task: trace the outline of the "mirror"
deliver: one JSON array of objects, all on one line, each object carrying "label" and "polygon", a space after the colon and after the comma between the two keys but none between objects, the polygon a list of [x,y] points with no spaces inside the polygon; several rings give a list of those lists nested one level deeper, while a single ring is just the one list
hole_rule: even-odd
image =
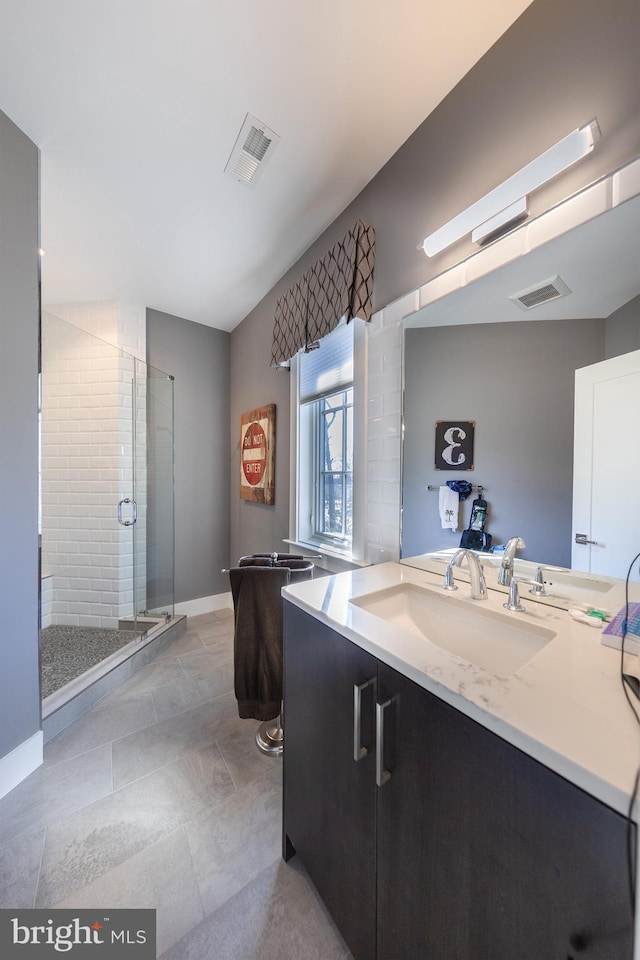
[{"label": "mirror", "polygon": [[[480,484],[489,506],[486,528],[496,546],[517,535],[526,541],[526,549],[517,551],[520,558],[562,568],[571,568],[572,534],[574,370],[640,349],[640,271],[639,267],[640,197],[634,198],[404,319],[404,417],[401,556],[404,562],[422,566],[420,555],[458,547]],[[475,421],[474,463],[471,471],[435,470],[435,421],[456,421]],[[449,480],[465,480],[474,485],[473,493],[460,505],[458,532],[441,528],[438,488]],[[569,293],[526,309],[514,301],[515,295],[550,285],[567,286]],[[631,478],[621,457],[620,494]]]}]

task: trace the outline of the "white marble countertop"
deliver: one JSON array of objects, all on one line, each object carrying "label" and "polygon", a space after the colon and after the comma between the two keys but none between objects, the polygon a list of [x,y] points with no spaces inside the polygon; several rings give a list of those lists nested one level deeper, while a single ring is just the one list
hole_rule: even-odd
[{"label": "white marble countertop", "polygon": [[[530,601],[522,593],[527,613],[509,613],[503,609],[504,594],[490,590],[487,601],[470,601],[467,585],[463,583],[455,598],[514,618],[514,625],[523,621],[552,629],[557,635],[527,663],[508,678],[496,676],[349,602],[351,598],[404,583],[440,588],[441,576],[393,562],[292,585],[283,590],[283,597],[322,622],[623,815],[627,814],[633,783],[640,760],[640,730],[624,695],[620,678],[620,653],[601,643],[601,631],[572,620],[565,611]],[[638,674],[638,658],[628,655],[624,669]],[[633,817],[638,820],[638,806]]]}]

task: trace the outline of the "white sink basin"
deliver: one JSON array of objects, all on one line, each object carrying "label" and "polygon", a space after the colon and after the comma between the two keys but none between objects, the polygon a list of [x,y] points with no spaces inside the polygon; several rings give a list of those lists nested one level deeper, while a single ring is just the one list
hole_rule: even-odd
[{"label": "white sink basin", "polygon": [[391,587],[352,599],[351,603],[388,622],[499,676],[510,676],[522,667],[555,637],[555,631],[521,619],[519,614],[500,613],[485,607],[483,601],[463,600],[446,593],[407,583]]}]

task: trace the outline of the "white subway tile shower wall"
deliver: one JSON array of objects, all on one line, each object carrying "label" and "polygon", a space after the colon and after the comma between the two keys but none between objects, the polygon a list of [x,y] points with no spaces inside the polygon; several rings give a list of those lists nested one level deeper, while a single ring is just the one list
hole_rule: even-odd
[{"label": "white subway tile shower wall", "polygon": [[116,346],[143,362],[146,362],[146,310],[144,306],[116,301],[97,301],[60,304],[45,308],[52,314],[109,343]]},{"label": "white subway tile shower wall", "polygon": [[[146,458],[136,458],[136,486],[140,519],[134,528],[120,526],[117,521],[117,501],[132,495],[133,468],[131,458],[132,432],[131,409],[133,360],[119,356],[111,344],[118,333],[119,309],[117,304],[97,304],[54,309],[66,320],[109,343],[90,340],[79,334],[75,340],[72,329],[63,341],[58,337],[47,338],[47,324],[43,323],[42,440],[42,565],[51,575],[52,592],[48,623],[106,627],[116,627],[120,618],[133,613],[133,533],[138,562],[139,582],[144,586],[146,547],[145,513],[146,491]],[[147,432],[143,384],[138,391],[137,441],[143,443]],[[128,341],[139,340],[140,329],[134,329]]]}]

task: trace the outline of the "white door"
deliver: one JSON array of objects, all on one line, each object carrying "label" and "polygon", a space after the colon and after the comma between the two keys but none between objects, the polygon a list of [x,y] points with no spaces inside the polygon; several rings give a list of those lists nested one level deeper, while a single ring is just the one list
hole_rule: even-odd
[{"label": "white door", "polygon": [[[625,579],[631,561],[640,551],[640,350],[576,370],[575,389],[573,520],[572,529],[572,567],[577,570]],[[632,570],[632,579],[640,580],[637,561]]]}]

